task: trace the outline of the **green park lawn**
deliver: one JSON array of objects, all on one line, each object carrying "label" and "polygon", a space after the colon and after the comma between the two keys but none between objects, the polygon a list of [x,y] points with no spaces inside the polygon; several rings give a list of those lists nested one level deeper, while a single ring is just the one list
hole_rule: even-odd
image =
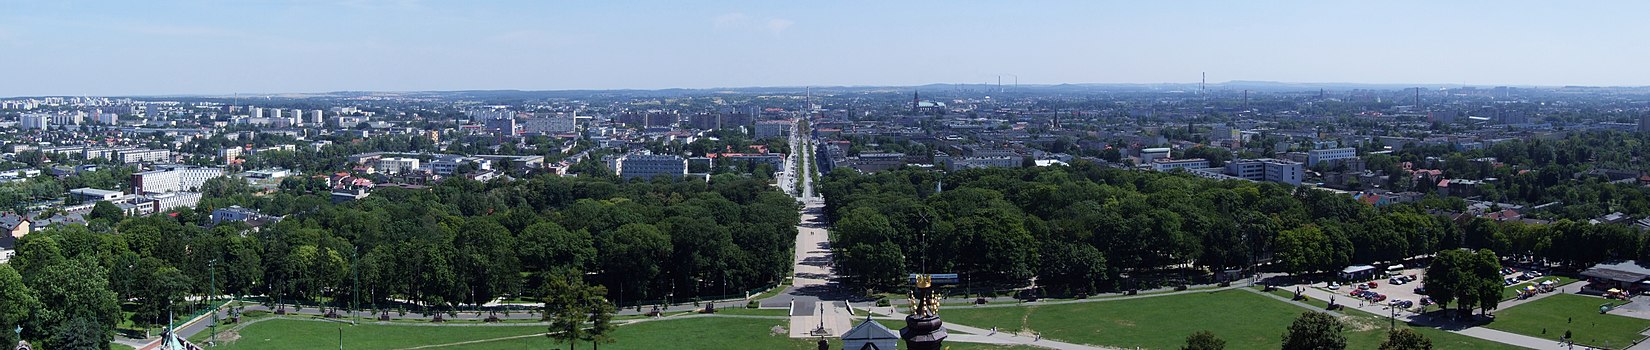
[{"label": "green park lawn", "polygon": [[[1227,349],[1277,349],[1281,344],[1281,336],[1296,317],[1307,309],[1265,296],[1242,290],[1226,290],[1213,292],[1101,302],[990,308],[955,308],[941,312],[943,318],[951,322],[982,328],[998,327],[1004,331],[1022,331],[1028,328],[1049,339],[1078,343],[1128,348],[1173,349],[1184,345],[1184,337],[1201,330],[1208,330],[1227,342]],[[1363,313],[1347,317],[1349,349],[1374,349],[1385,339],[1386,319]],[[1517,349],[1509,346],[1427,328],[1414,329],[1432,339],[1436,349]]]},{"label": "green park lawn", "polygon": [[1519,292],[1527,286],[1544,281],[1557,279],[1556,285],[1561,286],[1567,285],[1576,281],[1574,278],[1561,276],[1545,276],[1526,282],[1520,283],[1505,287],[1502,293],[1502,300],[1508,300],[1516,298]]},{"label": "green park lawn", "polygon": [[736,307],[729,306],[729,307],[716,310],[716,314],[727,315],[739,315],[762,316],[776,316],[783,317],[789,315],[789,309],[756,309],[746,308],[742,306]]},{"label": "green park lawn", "polygon": [[[251,325],[240,331],[240,339],[217,348],[228,349],[316,349],[337,347],[339,343],[339,330],[343,329],[343,344],[347,349],[395,349],[421,345],[440,344],[544,333],[547,329],[542,326],[434,326],[390,324],[386,325],[366,324],[355,326],[333,322],[283,319],[273,319]],[[202,342],[207,336],[206,331],[191,337],[191,341]]]},{"label": "green park lawn", "polygon": [[1508,308],[1495,312],[1495,321],[1485,326],[1489,328],[1554,340],[1561,338],[1566,330],[1572,331],[1575,343],[1596,346],[1607,346],[1620,347],[1645,337],[1639,333],[1650,327],[1650,320],[1629,317],[1598,312],[1600,305],[1607,303],[1622,303],[1620,301],[1570,294],[1560,294]]},{"label": "green park lawn", "polygon": [[[218,348],[232,350],[261,349],[323,349],[337,346],[339,328],[344,328],[344,346],[349,349],[393,349],[442,344],[454,344],[437,349],[548,349],[564,348],[566,343],[556,344],[542,334],[546,328],[542,326],[475,326],[383,325],[371,324],[352,326],[329,322],[278,319],[266,321],[249,326],[241,331],[242,339]],[[710,349],[814,349],[814,343],[769,333],[774,325],[789,325],[787,320],[720,317],[692,317],[652,321],[620,326],[615,334],[616,342],[602,345],[601,349],[681,349],[685,350]],[[956,343],[951,344],[952,350],[1029,350],[1033,348]],[[840,348],[840,343],[833,341],[833,348]]]},{"label": "green park lawn", "polygon": [[[788,338],[782,335],[770,335],[769,330],[776,325],[788,324],[787,320],[770,320],[735,318],[701,317],[639,323],[620,327],[616,343],[602,345],[601,349],[630,350],[680,349],[688,350],[739,349],[811,350],[816,348],[814,341]],[[546,349],[545,342],[534,339],[518,339],[461,347],[465,349]],[[1038,348],[1019,346],[1008,346],[947,342],[947,346],[952,350],[1033,350]],[[839,349],[843,346],[838,340],[830,340],[831,349]],[[880,322],[891,327],[899,321]]]}]

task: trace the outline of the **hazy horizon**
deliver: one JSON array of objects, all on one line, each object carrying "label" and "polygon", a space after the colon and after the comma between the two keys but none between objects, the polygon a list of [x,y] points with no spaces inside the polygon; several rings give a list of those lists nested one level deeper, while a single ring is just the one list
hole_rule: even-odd
[{"label": "hazy horizon", "polygon": [[1496,86],[1650,86],[1650,71],[1641,67],[1650,50],[1636,40],[1650,33],[1637,17],[1650,11],[1650,3],[1618,1],[1575,5],[1532,1],[1469,4],[1404,1],[1363,4],[1296,2],[1257,4],[1218,2],[1137,3],[1067,2],[848,2],[824,4],[733,2],[697,4],[651,1],[616,3],[558,3],[525,1],[443,2],[358,0],[233,3],[189,0],[138,2],[0,0],[0,66],[7,70],[0,96],[99,95],[137,96],[314,93],[344,91],[573,90],[835,86],[915,86],[935,84],[1020,84],[1194,84],[1205,71],[1209,81]]}]

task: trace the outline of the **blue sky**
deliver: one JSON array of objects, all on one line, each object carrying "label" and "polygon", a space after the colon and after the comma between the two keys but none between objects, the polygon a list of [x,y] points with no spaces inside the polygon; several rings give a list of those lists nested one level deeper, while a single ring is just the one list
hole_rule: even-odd
[{"label": "blue sky", "polygon": [[1201,71],[1212,81],[1255,80],[1300,82],[1441,83],[1480,85],[1650,85],[1650,1],[1464,1],[764,1],[419,1],[415,0],[271,1],[32,1],[0,0],[0,96],[266,93],[352,90],[577,89],[834,85],[902,85],[995,82],[999,75],[1028,84],[1196,82]]}]

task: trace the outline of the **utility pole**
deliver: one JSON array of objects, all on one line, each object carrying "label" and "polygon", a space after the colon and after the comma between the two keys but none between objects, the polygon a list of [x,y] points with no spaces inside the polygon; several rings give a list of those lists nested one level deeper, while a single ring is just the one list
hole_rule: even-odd
[{"label": "utility pole", "polygon": [[351,259],[354,272],[354,288],[351,293],[352,299],[351,307],[353,315],[355,319],[355,323],[358,324],[359,322],[358,296],[360,291],[359,286],[359,269],[357,257],[359,249],[357,246],[352,252]]},{"label": "utility pole", "polygon": [[213,303],[216,294],[215,283],[215,271],[216,259],[209,260],[209,275],[211,280],[210,289],[210,294],[208,297],[208,306],[212,308],[211,313],[212,311],[211,335],[208,344],[215,344],[216,340],[216,327],[219,322],[217,308]]}]

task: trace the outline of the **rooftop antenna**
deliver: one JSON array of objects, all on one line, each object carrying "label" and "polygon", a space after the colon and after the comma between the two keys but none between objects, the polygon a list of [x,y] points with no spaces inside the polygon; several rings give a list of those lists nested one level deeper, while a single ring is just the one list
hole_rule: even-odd
[{"label": "rooftop antenna", "polygon": [[999,90],[999,93],[1002,93],[1003,91],[1001,75],[997,75],[997,86]]},{"label": "rooftop antenna", "polygon": [[1200,83],[1200,87],[1199,94],[1202,95],[1206,94],[1206,72],[1202,72],[1202,77]]}]

